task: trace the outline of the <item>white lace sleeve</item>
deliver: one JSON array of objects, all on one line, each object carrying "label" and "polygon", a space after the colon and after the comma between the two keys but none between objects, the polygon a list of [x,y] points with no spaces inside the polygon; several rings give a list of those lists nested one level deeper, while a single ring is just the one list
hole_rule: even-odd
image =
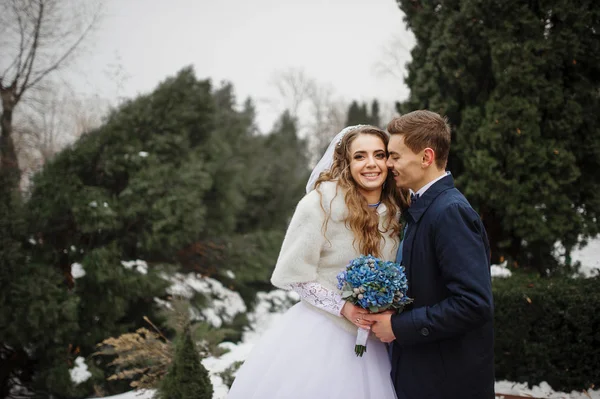
[{"label": "white lace sleeve", "polygon": [[324,287],[320,284],[316,282],[308,282],[304,283],[299,283],[291,284],[290,286],[294,291],[298,293],[303,300],[318,308],[326,311],[334,315],[341,317],[341,311],[345,302],[341,297],[341,295]]}]

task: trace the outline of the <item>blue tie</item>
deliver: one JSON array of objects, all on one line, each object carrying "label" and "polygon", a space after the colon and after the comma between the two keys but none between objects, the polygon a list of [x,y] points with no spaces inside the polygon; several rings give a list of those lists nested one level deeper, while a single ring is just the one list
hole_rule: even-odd
[{"label": "blue tie", "polygon": [[416,202],[419,199],[420,195],[421,194],[417,194],[411,193],[410,197],[411,199],[411,204]]}]

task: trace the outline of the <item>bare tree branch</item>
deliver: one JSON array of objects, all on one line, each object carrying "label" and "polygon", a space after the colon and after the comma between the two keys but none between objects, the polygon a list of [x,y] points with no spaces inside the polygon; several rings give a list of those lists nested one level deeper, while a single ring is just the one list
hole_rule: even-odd
[{"label": "bare tree branch", "polygon": [[379,75],[384,76],[389,76],[402,83],[404,83],[404,78],[406,71],[406,63],[411,59],[410,50],[410,46],[405,36],[393,36],[387,43],[382,46],[381,51],[382,56],[374,65],[375,72]]},{"label": "bare tree branch", "polygon": [[85,39],[96,24],[98,19],[98,15],[96,15],[91,23],[78,38],[65,52],[56,62],[47,68],[39,72],[35,78],[32,82],[28,84],[25,82],[23,86],[23,91],[35,85],[44,78],[50,73],[58,69],[75,51]]},{"label": "bare tree branch", "polygon": [[16,106],[27,92],[40,86],[43,81],[74,58],[76,52],[98,23],[103,0],[5,0],[0,2],[0,29],[4,34],[0,36],[0,52],[3,56],[0,60],[0,93],[2,108],[0,119],[1,134],[0,139],[0,179],[10,175],[9,180],[3,183],[17,188],[20,177],[20,168],[13,137],[13,114]]},{"label": "bare tree branch", "polygon": [[35,23],[33,35],[33,41],[24,63],[24,68],[17,70],[17,74],[15,77],[15,82],[17,85],[22,71],[25,73],[25,77],[20,89],[18,87],[15,94],[17,103],[28,86],[27,85],[30,76],[32,72],[36,54],[39,42],[41,25],[44,17],[44,5],[43,0],[39,0],[39,11]]},{"label": "bare tree branch", "polygon": [[276,98],[271,99],[271,103],[277,106],[276,112],[280,114],[286,109],[297,121],[299,135],[307,138],[309,143],[309,159],[312,164],[319,158],[332,137],[342,129],[345,122],[347,104],[343,101],[335,98],[335,91],[331,85],[317,81],[306,74],[303,70],[295,69],[277,72],[270,81],[271,85],[276,89]]}]

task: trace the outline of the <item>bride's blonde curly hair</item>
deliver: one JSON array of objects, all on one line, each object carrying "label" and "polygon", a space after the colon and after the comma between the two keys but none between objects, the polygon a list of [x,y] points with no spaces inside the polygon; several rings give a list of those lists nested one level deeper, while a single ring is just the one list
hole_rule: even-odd
[{"label": "bride's blonde curly hair", "polygon": [[[335,148],[332,167],[321,174],[315,183],[315,190],[322,183],[326,181],[335,181],[346,192],[345,200],[348,210],[348,214],[345,220],[345,224],[354,234],[353,246],[358,242],[358,249],[360,253],[365,255],[370,254],[377,257],[381,257],[381,247],[383,234],[392,232],[394,237],[399,237],[401,227],[398,219],[400,211],[407,208],[409,195],[407,191],[397,189],[393,176],[390,172],[384,183],[381,198],[381,203],[386,205],[387,211],[383,232],[379,230],[379,216],[376,210],[369,207],[366,198],[358,191],[358,186],[351,174],[350,165],[352,158],[350,151],[351,143],[360,135],[373,135],[381,139],[386,149],[389,141],[389,137],[386,132],[373,126],[365,125],[352,130],[345,134],[341,141]],[[324,232],[330,217],[329,211],[324,224]]]}]

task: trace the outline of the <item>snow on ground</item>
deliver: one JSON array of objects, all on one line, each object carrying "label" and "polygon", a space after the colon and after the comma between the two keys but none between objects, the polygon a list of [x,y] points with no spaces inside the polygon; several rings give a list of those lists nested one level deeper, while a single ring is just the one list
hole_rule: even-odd
[{"label": "snow on ground", "polygon": [[111,396],[104,397],[103,399],[151,399],[153,396],[155,391],[153,390],[139,390],[137,391],[131,391]]},{"label": "snow on ground", "polygon": [[183,274],[177,273],[170,275],[164,273],[160,276],[170,282],[171,286],[166,290],[170,295],[178,295],[187,298],[191,298],[197,293],[204,295],[211,301],[211,305],[199,311],[192,310],[193,314],[190,316],[195,320],[205,320],[218,329],[225,322],[231,322],[236,315],[247,311],[245,304],[239,293],[228,289],[220,282],[212,278],[204,277],[196,273]]},{"label": "snow on ground", "polygon": [[580,271],[587,277],[591,277],[596,276],[600,274],[600,239],[595,239],[590,241],[588,245],[582,249],[577,249],[572,252],[571,257],[573,262],[581,261],[581,266]]},{"label": "snow on ground", "polygon": [[517,383],[506,381],[497,381],[495,385],[496,397],[501,398],[499,394],[514,395],[537,398],[571,399],[600,399],[600,390],[592,391],[572,391],[571,393],[557,392],[553,391],[550,385],[543,381],[539,386],[534,386],[528,389],[524,383]]},{"label": "snow on ground", "polygon": [[267,293],[262,292],[257,294],[257,304],[253,312],[248,314],[248,318],[250,326],[243,334],[242,339],[239,343],[224,342],[220,346],[230,351],[217,358],[213,357],[204,358],[202,363],[209,371],[214,390],[213,399],[226,399],[228,388],[217,374],[225,370],[238,361],[244,361],[248,356],[254,345],[263,333],[272,325],[281,318],[286,310],[293,304],[299,300],[298,295],[294,292],[278,290]]}]

